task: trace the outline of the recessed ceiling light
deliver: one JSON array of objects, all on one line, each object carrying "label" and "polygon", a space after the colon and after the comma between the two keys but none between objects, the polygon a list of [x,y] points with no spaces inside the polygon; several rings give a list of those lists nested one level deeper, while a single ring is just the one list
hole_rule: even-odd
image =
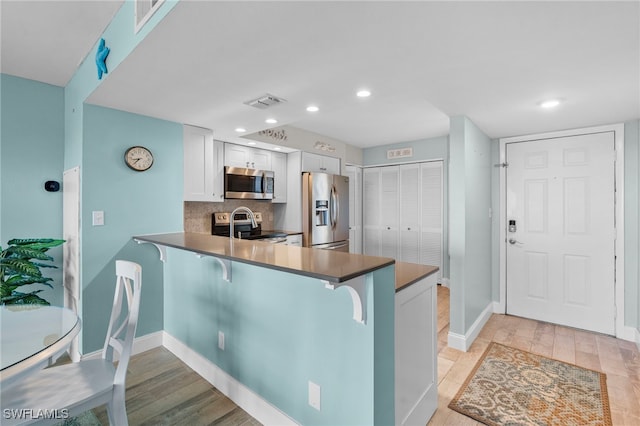
[{"label": "recessed ceiling light", "polygon": [[368,97],[372,94],[371,93],[369,90],[363,89],[361,90],[359,90],[356,94],[357,96],[363,98]]},{"label": "recessed ceiling light", "polygon": [[549,99],[551,100],[547,100],[540,103],[540,107],[548,109],[551,108],[557,107],[561,102],[559,99]]},{"label": "recessed ceiling light", "polygon": [[311,105],[306,108],[306,111],[311,112],[315,112],[319,111],[319,108],[317,106]]},{"label": "recessed ceiling light", "polygon": [[240,133],[245,132],[246,132],[246,129],[241,127],[237,127],[235,130],[235,131]]},{"label": "recessed ceiling light", "polygon": [[276,119],[272,118],[269,118],[265,120],[266,123],[271,124],[276,124],[278,121]]},{"label": "recessed ceiling light", "polygon": [[250,141],[246,143],[249,145],[256,145],[256,142]]},{"label": "recessed ceiling light", "polygon": [[277,146],[272,149],[276,150],[281,150],[281,147]]}]

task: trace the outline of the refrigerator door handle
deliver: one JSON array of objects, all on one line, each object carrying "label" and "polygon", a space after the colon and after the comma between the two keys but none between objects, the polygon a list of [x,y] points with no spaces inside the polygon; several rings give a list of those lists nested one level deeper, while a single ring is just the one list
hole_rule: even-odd
[{"label": "refrigerator door handle", "polygon": [[335,186],[332,186],[331,191],[331,198],[330,221],[333,230],[336,226],[339,219],[338,217],[339,207],[339,200]]}]

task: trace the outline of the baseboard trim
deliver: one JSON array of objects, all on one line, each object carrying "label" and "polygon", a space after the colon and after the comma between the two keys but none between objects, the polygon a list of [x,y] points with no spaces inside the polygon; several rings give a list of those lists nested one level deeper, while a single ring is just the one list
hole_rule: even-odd
[{"label": "baseboard trim", "polygon": [[640,330],[638,329],[636,329],[635,332],[635,341],[636,345],[638,348],[639,351],[640,349]]},{"label": "baseboard trim", "polygon": [[487,306],[474,322],[466,333],[463,335],[449,331],[448,336],[448,346],[466,353],[479,334],[484,326],[490,318],[493,313],[494,307],[494,303],[490,302]]},{"label": "baseboard trim", "polygon": [[298,425],[295,421],[250,389],[229,375],[213,363],[171,335],[163,331],[162,345],[220,391],[262,424],[271,425]]},{"label": "baseboard trim", "polygon": [[493,304],[493,313],[500,314],[505,314],[505,310],[502,304],[498,301],[494,301]]},{"label": "baseboard trim", "polygon": [[450,282],[449,278],[443,277],[442,277],[439,282],[443,287],[450,288]]},{"label": "baseboard trim", "polygon": [[637,334],[638,332],[639,331],[634,328],[629,326],[622,326],[620,330],[616,333],[616,337],[623,340],[634,342],[638,342]]},{"label": "baseboard trim", "polygon": [[[163,331],[157,331],[134,339],[132,350],[132,355],[140,354],[146,351],[163,345]],[[97,359],[101,357],[102,349],[82,355],[82,360]],[[114,353],[114,361],[117,361],[119,358],[117,353]]]}]

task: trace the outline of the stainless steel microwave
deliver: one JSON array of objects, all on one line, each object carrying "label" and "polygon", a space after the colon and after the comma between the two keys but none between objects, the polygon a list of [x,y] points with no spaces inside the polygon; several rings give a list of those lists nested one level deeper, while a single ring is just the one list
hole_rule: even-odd
[{"label": "stainless steel microwave", "polygon": [[225,199],[246,199],[269,200],[273,199],[274,189],[274,172],[262,170],[225,166],[225,175],[224,179],[225,185]]}]

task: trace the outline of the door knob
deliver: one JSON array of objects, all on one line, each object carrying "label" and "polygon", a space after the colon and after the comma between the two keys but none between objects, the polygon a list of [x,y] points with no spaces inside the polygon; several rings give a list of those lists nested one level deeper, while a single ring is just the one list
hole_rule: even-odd
[{"label": "door knob", "polygon": [[517,243],[518,244],[522,244],[522,243],[512,238],[508,240],[509,243],[513,245]]}]

